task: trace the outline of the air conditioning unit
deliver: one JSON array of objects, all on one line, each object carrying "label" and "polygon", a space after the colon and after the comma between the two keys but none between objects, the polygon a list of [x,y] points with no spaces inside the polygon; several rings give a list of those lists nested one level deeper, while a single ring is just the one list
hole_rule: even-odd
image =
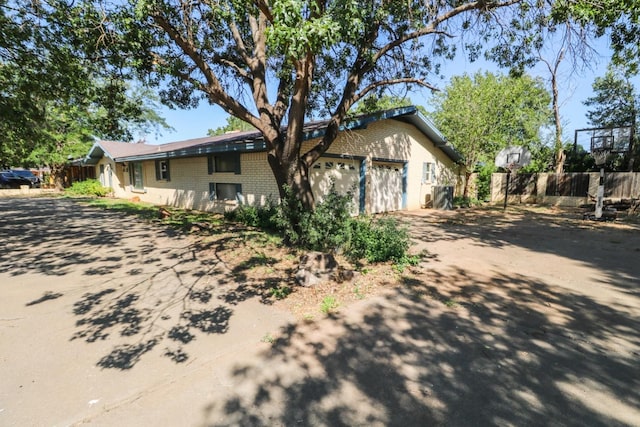
[{"label": "air conditioning unit", "polygon": [[453,209],[453,186],[432,186],[433,204],[433,208],[443,210],[449,210]]}]

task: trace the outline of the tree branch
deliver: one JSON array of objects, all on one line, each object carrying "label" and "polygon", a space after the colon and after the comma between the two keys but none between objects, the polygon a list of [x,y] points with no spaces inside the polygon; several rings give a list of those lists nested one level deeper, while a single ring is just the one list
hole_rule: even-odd
[{"label": "tree branch", "polygon": [[[171,23],[162,15],[158,12],[153,12],[151,16],[158,26],[160,26],[167,34],[189,58],[193,61],[196,66],[204,75],[207,83],[204,87],[204,91],[208,96],[210,101],[218,105],[231,114],[247,122],[267,134],[260,121],[254,115],[249,112],[245,106],[226,93],[216,75],[209,65],[197,51],[193,43],[189,40],[185,39]],[[191,77],[182,75],[181,78],[186,78],[190,81],[194,81]]]},{"label": "tree branch", "polygon": [[489,2],[482,0],[473,2],[464,4],[454,8],[443,14],[435,17],[433,21],[428,25],[416,31],[405,34],[383,46],[373,58],[374,63],[389,51],[397,47],[410,40],[416,39],[428,34],[439,33],[450,36],[447,33],[437,30],[438,25],[455,17],[456,16],[468,11],[481,9],[487,11],[509,6],[519,3],[523,0],[510,0],[503,2]]},{"label": "tree branch", "polygon": [[236,44],[237,49],[245,63],[249,64],[251,63],[251,59],[248,54],[243,40],[235,22],[231,21],[228,24],[233,38]]},{"label": "tree branch", "polygon": [[384,86],[389,86],[399,84],[409,84],[413,83],[436,92],[440,90],[439,89],[421,79],[413,78],[399,78],[397,79],[391,79],[378,81],[371,84],[364,88],[359,92],[353,96],[353,100],[352,104],[354,104],[364,97],[371,91],[377,88]]},{"label": "tree branch", "polygon": [[267,3],[263,0],[254,0],[254,5],[259,8],[260,11],[270,23],[274,24],[274,18]]}]

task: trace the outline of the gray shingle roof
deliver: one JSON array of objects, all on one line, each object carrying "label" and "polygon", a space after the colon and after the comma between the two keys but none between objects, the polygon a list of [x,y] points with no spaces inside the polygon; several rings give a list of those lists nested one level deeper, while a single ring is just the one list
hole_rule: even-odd
[{"label": "gray shingle roof", "polygon": [[[212,136],[192,139],[157,145],[108,141],[99,141],[94,144],[84,161],[89,164],[96,164],[102,156],[107,156],[116,161],[132,161],[202,155],[213,153],[236,151],[266,151],[266,145],[260,131],[253,131],[235,132],[217,136]],[[395,119],[411,123],[427,136],[439,148],[454,161],[460,161],[461,157],[446,141],[444,137],[435,127],[432,122],[422,116],[414,106],[391,109],[355,117],[346,121],[342,128],[352,130],[365,127],[369,123],[386,119]],[[304,127],[305,140],[311,139],[323,136],[329,121],[324,120],[306,123]]]}]

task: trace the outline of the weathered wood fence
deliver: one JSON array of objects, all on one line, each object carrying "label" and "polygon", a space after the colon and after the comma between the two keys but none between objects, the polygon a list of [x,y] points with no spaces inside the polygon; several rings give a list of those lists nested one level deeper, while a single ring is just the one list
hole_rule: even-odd
[{"label": "weathered wood fence", "polygon": [[[571,206],[577,206],[590,201],[589,195],[596,196],[599,179],[599,172],[589,172],[587,173],[574,173],[556,174],[550,173],[528,174],[512,174],[509,185],[509,203],[532,203]],[[640,198],[640,173],[618,172],[605,173],[605,198],[616,199],[623,199]],[[491,202],[496,203],[503,202],[506,188],[506,174],[502,173],[492,174],[491,193]]]}]

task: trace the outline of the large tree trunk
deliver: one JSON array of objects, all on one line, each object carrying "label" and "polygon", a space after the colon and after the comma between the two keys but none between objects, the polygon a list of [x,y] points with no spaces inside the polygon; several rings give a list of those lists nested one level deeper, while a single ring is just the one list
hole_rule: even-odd
[{"label": "large tree trunk", "polygon": [[[66,178],[64,165],[50,165],[51,176],[53,180],[54,187],[58,190],[63,190],[66,185],[65,178]],[[68,183],[69,186],[72,183]]]},{"label": "large tree trunk", "polygon": [[552,93],[553,97],[552,99],[555,129],[555,171],[558,175],[564,172],[564,166],[566,155],[563,148],[562,139],[562,127],[559,106],[559,97],[557,79],[557,73],[558,67],[563,58],[563,54],[561,54],[556,62],[556,65],[552,72],[552,76],[551,80],[552,86]]},{"label": "large tree trunk", "polygon": [[562,146],[558,147],[556,145],[555,164],[555,172],[556,174],[560,174],[564,173],[564,166],[566,158],[566,154]]},{"label": "large tree trunk", "polygon": [[469,169],[466,169],[465,172],[465,179],[463,189],[463,199],[468,199],[469,185],[469,181],[472,174],[473,173],[469,172]]},{"label": "large tree trunk", "polygon": [[634,105],[633,112],[633,116],[631,126],[630,139],[628,151],[629,152],[628,165],[628,171],[633,173],[635,161],[635,143],[637,143],[636,138],[636,127],[637,125],[635,103]]},{"label": "large tree trunk", "polygon": [[[315,201],[309,178],[308,167],[305,162],[299,159],[293,159],[279,158],[278,153],[274,150],[268,154],[268,161],[277,183],[280,199],[284,200],[289,196],[300,202],[305,210],[313,210],[315,207]],[[287,195],[287,187],[291,193]]]}]

